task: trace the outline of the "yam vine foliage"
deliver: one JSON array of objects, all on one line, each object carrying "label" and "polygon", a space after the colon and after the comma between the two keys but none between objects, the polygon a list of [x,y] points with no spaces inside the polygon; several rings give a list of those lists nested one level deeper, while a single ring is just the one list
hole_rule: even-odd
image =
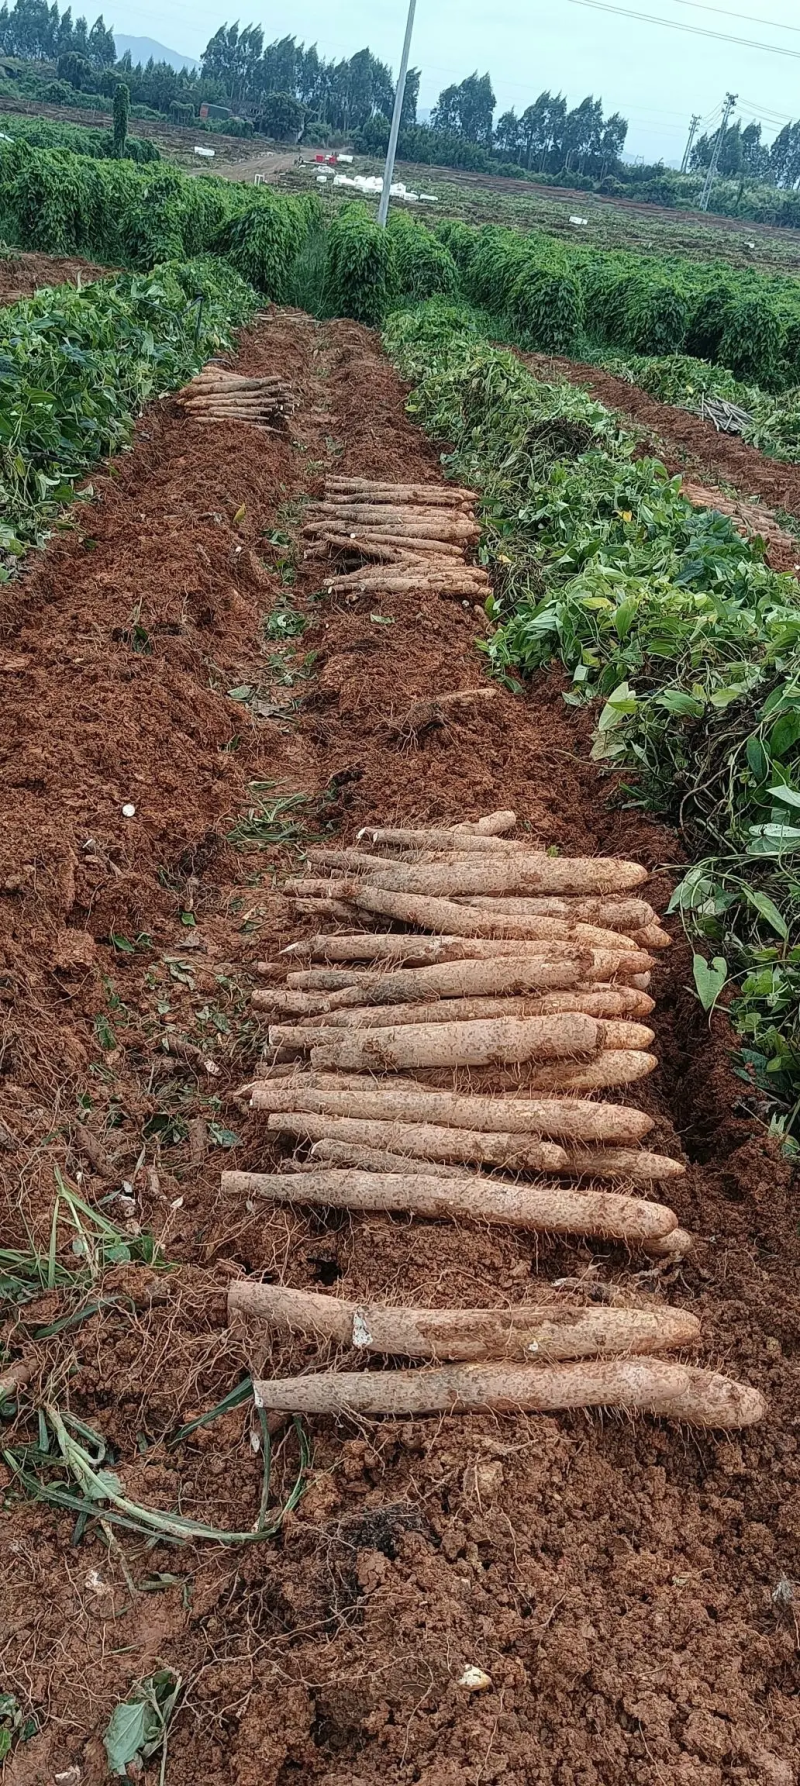
[{"label": "yam vine foliage", "polygon": [[221,260],[208,258],[164,264],[147,275],[119,275],[77,291],[70,287],[51,288],[0,312],[0,580],[7,581],[16,562],[30,546],[40,543],[63,505],[73,500],[75,484],[105,456],[127,445],[135,417],[152,396],[181,386],[211,354],[230,344],[232,328],[245,321],[259,303],[258,294]]},{"label": "yam vine foliage", "polygon": [[450,218],[429,225],[406,213],[393,213],[385,241],[366,205],[351,204],[336,216],[327,236],[326,301],[330,307],[372,323],[383,318],[402,298],[460,297],[488,313],[495,335],[532,350],[590,356],[601,348],[657,357],[684,352],[727,367],[738,378],[773,392],[800,384],[800,286],[792,277],[617,250],[605,251],[555,239],[537,230],[520,231],[492,224],[478,228]]},{"label": "yam vine foliage", "polygon": [[702,998],[728,981],[734,993],[732,1014],[741,1038],[740,1073],[769,1095],[777,1129],[797,1126],[800,1098],[800,609],[795,578],[769,569],[760,540],[744,541],[718,512],[693,509],[658,460],[635,458],[636,440],[606,408],[572,385],[539,383],[513,354],[483,340],[473,313],[436,302],[392,316],[385,331],[386,346],[402,375],[416,382],[408,408],[434,437],[453,443],[446,463],[456,479],[481,491],[482,558],[495,569],[497,593],[489,607],[494,630],[484,644],[493,672],[508,682],[559,658],[573,677],[568,702],[596,704],[595,759],[629,775],[625,798],[668,816],[679,825],[694,863],[672,898],[695,945],[695,980]]},{"label": "yam vine foliage", "polygon": [[190,178],[163,164],[140,167],[127,160],[96,160],[56,150],[32,149],[22,141],[0,147],[0,234],[21,247],[56,254],[79,254],[98,261],[146,270],[167,259],[187,259],[206,254],[225,256],[258,289],[280,302],[287,294],[291,269],[319,212],[316,194],[293,197],[211,177]]}]

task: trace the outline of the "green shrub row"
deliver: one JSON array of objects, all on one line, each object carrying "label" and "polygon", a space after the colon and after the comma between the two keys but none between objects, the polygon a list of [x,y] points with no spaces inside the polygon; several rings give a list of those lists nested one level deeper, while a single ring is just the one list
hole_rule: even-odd
[{"label": "green shrub row", "polygon": [[485,645],[493,671],[508,684],[559,658],[573,678],[567,702],[595,705],[595,760],[626,773],[623,798],[665,815],[678,825],[693,864],[672,898],[693,943],[695,987],[707,1010],[727,985],[741,1042],[738,1071],[772,1111],[776,1129],[800,1131],[800,632],[800,606],[795,578],[767,567],[762,540],[742,541],[727,517],[691,506],[659,461],[636,458],[636,440],[609,411],[579,388],[538,382],[516,356],[481,339],[470,314],[437,302],[392,316],[384,333],[388,350],[403,376],[416,382],[407,407],[434,437],[453,446],[444,462],[458,481],[481,491],[482,560],[495,570],[495,594],[488,606],[496,627]]},{"label": "green shrub row", "polygon": [[386,230],[379,228],[374,217],[362,203],[344,205],[333,221],[327,235],[323,301],[328,312],[347,315],[373,326],[380,323],[393,303],[401,299],[423,300],[437,294],[455,296],[459,287],[458,268],[446,244],[409,214],[395,211]]},{"label": "green shrub row", "polygon": [[293,197],[211,177],[188,177],[166,164],[141,168],[128,161],[96,160],[62,151],[31,148],[20,142],[0,147],[0,230],[6,239],[22,247],[62,255],[78,254],[109,263],[146,270],[164,261],[208,254],[225,255],[242,276],[278,302],[288,295],[291,269],[320,210],[316,194]]},{"label": "green shrub row", "polygon": [[[222,259],[210,258],[165,264],[146,275],[118,275],[77,290],[67,286],[44,290],[32,299],[0,310],[0,556],[8,564],[42,539],[61,506],[73,498],[75,483],[105,456],[127,444],[135,417],[150,397],[182,385],[208,357],[230,343],[232,328],[246,320],[260,301],[257,294]],[[0,567],[0,580],[8,581],[9,569]]]},{"label": "green shrub row", "polygon": [[[28,118],[2,115],[2,133],[33,147],[68,150],[73,153],[96,159],[110,158],[113,153],[113,131],[104,129],[51,121],[44,118]],[[140,164],[161,161],[161,153],[155,141],[128,135],[124,151],[127,158]]]},{"label": "green shrub row", "polygon": [[493,317],[496,329],[525,348],[576,355],[604,347],[638,355],[667,356],[683,353],[725,366],[736,379],[775,391],[800,383],[800,286],[791,278],[621,251],[603,251],[558,241],[538,231],[522,232],[492,224],[479,229],[450,218],[429,226],[406,212],[392,213],[386,241],[366,205],[347,205],[330,226],[326,289],[328,305],[374,324],[402,299],[463,296]]}]

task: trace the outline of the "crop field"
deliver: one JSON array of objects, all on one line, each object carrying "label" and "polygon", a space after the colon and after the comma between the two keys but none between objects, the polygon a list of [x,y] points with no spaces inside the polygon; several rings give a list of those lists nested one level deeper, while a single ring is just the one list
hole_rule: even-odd
[{"label": "crop field", "polygon": [[[800,1115],[800,297],[788,242],[746,264],[715,229],[678,251],[660,219],[651,241],[561,239],[544,214],[393,216],[381,232],[367,207],[24,139],[0,145],[0,676],[4,713],[0,827],[0,1489],[7,1535],[0,1605],[0,1757],[14,1786],[196,1786],[484,1786],[798,1786],[797,1278]],[[733,437],[706,418],[715,403],[747,418]]]},{"label": "crop field", "polygon": [[[398,176],[411,189],[431,194],[436,200],[436,215],[478,225],[502,225],[520,232],[535,231],[605,249],[632,249],[642,253],[669,254],[700,261],[717,260],[736,266],[795,273],[800,265],[800,246],[794,231],[721,215],[663,209],[630,200],[620,201],[587,192],[550,188],[496,175],[457,171],[404,162],[398,164]],[[309,167],[284,166],[273,180],[280,190],[296,193],[309,190]],[[382,163],[366,156],[358,156],[350,173],[382,174]],[[322,198],[332,213],[347,201],[347,195],[330,187]],[[247,179],[247,163],[239,171]],[[576,216],[583,220],[577,225],[569,220]]]}]

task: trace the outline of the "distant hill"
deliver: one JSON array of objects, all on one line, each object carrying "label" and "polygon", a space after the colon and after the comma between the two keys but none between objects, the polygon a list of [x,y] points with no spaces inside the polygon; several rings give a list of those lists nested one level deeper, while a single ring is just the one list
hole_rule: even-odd
[{"label": "distant hill", "polygon": [[199,64],[194,58],[182,55],[158,42],[147,37],[135,37],[114,33],[117,58],[120,58],[129,50],[134,65],[140,62],[145,65],[151,57],[157,62],[161,61],[166,62],[177,70],[197,68]]}]

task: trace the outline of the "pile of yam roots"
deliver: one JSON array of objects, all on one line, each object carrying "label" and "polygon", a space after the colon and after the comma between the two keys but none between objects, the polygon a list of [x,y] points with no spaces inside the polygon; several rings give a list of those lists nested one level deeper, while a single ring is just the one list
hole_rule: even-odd
[{"label": "pile of yam roots", "polygon": [[247,424],[268,433],[283,432],[295,407],[294,395],[280,376],[247,376],[235,373],[213,363],[208,365],[186,386],[178,393],[178,400],[187,417],[196,423],[207,424],[231,421]]},{"label": "pile of yam roots", "polygon": [[[270,984],[254,993],[254,1005],[270,1017],[261,1074],[244,1092],[273,1136],[291,1137],[303,1154],[269,1173],[230,1171],[222,1187],[231,1197],[337,1210],[403,1212],[428,1221],[500,1224],[523,1230],[614,1241],[667,1266],[680,1260],[692,1243],[659,1191],[683,1175],[683,1165],[641,1146],[653,1124],[646,1112],[595,1095],[636,1082],[655,1068],[648,987],[656,953],[670,941],[641,891],[647,870],[621,859],[550,856],[509,835],[516,815],[504,812],[445,829],[377,829],[360,834],[358,848],[310,848],[307,874],[284,885],[303,914],[324,914],[326,929],[282,951],[283,963],[260,964]],[[240,1279],[229,1287],[230,1318],[344,1347],[356,1363],[380,1353],[390,1367],[320,1370],[254,1385],[260,1405],[275,1412],[413,1415],[439,1411],[610,1407],[669,1416],[706,1427],[739,1428],[762,1417],[763,1399],[753,1388],[662,1354],[697,1343],[698,1318],[663,1303],[598,1305],[552,1288],[525,1306],[480,1309],[355,1305],[338,1297]]]},{"label": "pile of yam roots", "polygon": [[465,559],[466,551],[478,543],[480,530],[474,518],[475,492],[449,485],[443,486],[383,483],[366,479],[336,477],[327,479],[323,501],[316,504],[303,531],[308,543],[305,558],[329,558],[334,566],[325,586],[354,600],[362,593],[373,597],[405,590],[460,598],[468,603],[484,602],[492,587],[487,571]]}]

